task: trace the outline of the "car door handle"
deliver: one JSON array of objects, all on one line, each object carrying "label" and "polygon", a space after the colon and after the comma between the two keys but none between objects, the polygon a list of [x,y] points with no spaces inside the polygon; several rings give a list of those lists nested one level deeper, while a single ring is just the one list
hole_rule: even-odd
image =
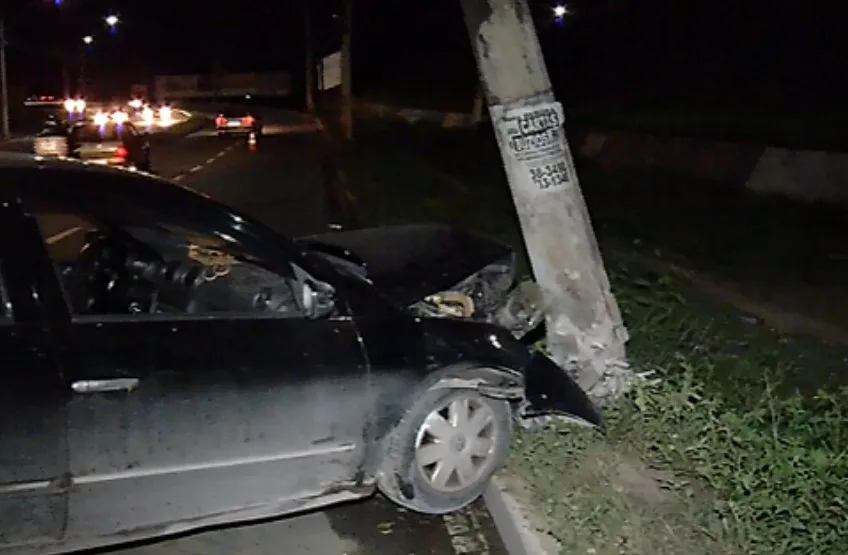
[{"label": "car door handle", "polygon": [[118,379],[95,380],[85,380],[77,381],[72,383],[72,391],[83,394],[94,393],[122,391],[131,391],[136,388],[139,382],[138,378],[116,378]]}]

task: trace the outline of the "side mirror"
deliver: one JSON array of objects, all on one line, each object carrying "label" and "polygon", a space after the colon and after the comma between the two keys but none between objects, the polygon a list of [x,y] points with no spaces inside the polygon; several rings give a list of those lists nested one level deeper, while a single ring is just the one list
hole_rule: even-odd
[{"label": "side mirror", "polygon": [[335,307],[335,292],[331,286],[327,284],[310,280],[305,280],[302,284],[301,298],[300,301],[306,317],[312,319],[322,318],[332,313]]}]

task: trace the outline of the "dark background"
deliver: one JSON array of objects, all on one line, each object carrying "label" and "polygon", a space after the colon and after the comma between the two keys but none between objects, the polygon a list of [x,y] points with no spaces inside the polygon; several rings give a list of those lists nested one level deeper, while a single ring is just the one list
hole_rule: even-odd
[{"label": "dark background", "polygon": [[[790,112],[845,110],[848,39],[848,5],[844,2],[816,3],[749,0],[575,0],[567,4],[572,12],[561,25],[551,20],[553,2],[532,1],[540,37],[558,97],[571,105],[599,104],[623,107],[677,104],[755,107]],[[133,82],[150,82],[155,74],[288,69],[297,86],[303,78],[303,10],[301,1],[221,0],[217,3],[194,0],[140,1],[63,0],[58,8],[52,0],[3,0],[9,41],[8,62],[12,89],[30,94],[62,93],[62,64],[68,65],[71,82],[75,84],[84,34],[95,34],[95,44],[86,52],[87,83],[99,95],[125,95]],[[476,76],[458,0],[415,2],[354,0],[354,86],[358,95],[381,89],[416,103],[414,96],[451,98],[458,108],[472,103]],[[341,3],[331,0],[312,0],[316,53],[319,57],[338,49]],[[110,12],[122,17],[115,34],[110,34],[102,20]]]}]

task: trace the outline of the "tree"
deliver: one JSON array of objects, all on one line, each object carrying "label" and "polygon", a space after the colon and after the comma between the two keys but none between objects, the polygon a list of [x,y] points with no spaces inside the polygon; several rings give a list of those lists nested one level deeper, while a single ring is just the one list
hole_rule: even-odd
[{"label": "tree", "polygon": [[544,62],[527,0],[461,0],[474,54],[533,271],[542,290],[545,304],[548,348],[555,361],[574,374],[578,382],[596,398],[619,394],[629,386],[631,373],[625,362],[625,344],[628,337],[601,258],[565,135],[563,108],[555,99]]}]

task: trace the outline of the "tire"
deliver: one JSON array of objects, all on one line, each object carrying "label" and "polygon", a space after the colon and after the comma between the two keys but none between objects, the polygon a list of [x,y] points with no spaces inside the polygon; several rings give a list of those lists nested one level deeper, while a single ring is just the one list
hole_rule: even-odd
[{"label": "tire", "polygon": [[[472,503],[483,493],[493,473],[500,468],[508,455],[511,436],[511,417],[509,404],[505,401],[490,399],[469,388],[454,388],[434,386],[417,399],[401,421],[384,440],[382,456],[377,474],[377,486],[383,495],[399,505],[416,512],[428,514],[443,514],[455,511]],[[479,432],[455,422],[464,412],[467,422],[476,423],[486,422]],[[458,464],[467,470],[463,477]],[[473,456],[475,448],[480,455]]]}]

